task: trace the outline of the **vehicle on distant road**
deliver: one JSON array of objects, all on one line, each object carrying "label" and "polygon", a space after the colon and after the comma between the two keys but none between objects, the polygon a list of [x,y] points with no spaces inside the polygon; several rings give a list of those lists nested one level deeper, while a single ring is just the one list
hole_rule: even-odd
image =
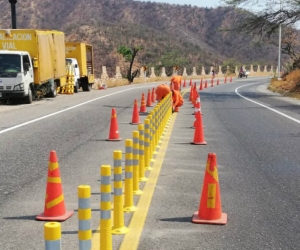
[{"label": "vehicle on distant road", "polygon": [[239,78],[243,78],[243,77],[247,78],[249,74],[249,71],[245,71],[247,70],[243,71],[240,71],[238,77]]}]

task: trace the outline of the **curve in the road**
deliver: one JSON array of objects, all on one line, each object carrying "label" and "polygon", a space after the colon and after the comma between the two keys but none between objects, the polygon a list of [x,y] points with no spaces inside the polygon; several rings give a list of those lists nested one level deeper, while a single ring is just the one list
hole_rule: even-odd
[{"label": "curve in the road", "polygon": [[244,96],[238,92],[238,90],[244,87],[245,87],[259,83],[260,82],[256,82],[248,84],[247,84],[239,87],[235,89],[235,93],[239,96],[245,99],[246,100],[256,104],[269,110],[278,114],[295,122],[299,124],[300,124],[300,122],[299,120],[294,118],[279,111],[273,108],[267,106],[261,103],[255,101],[249,98]]}]

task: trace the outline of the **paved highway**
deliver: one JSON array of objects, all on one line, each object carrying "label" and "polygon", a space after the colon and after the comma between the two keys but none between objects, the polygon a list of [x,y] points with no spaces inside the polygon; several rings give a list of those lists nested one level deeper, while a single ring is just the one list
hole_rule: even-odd
[{"label": "paved highway", "polygon": [[[130,224],[131,214],[125,214],[125,223],[131,231],[125,236],[113,235],[113,249],[134,249],[134,243],[127,239],[138,241],[138,249],[298,249],[299,235],[299,188],[298,181],[300,174],[298,149],[300,145],[299,134],[300,118],[298,101],[280,96],[266,90],[269,79],[251,77],[247,79],[236,79],[232,82],[208,88],[200,92],[206,145],[191,145],[194,131],[191,127],[194,120],[193,109],[187,99],[189,93],[185,93],[185,102],[179,113],[175,115],[164,138],[167,147],[160,149],[157,157],[163,156],[162,160],[158,160],[153,164],[160,164],[150,208],[140,207],[137,211],[148,212],[145,224]],[[158,83],[148,83],[141,85],[132,85],[100,91],[95,91],[36,102],[32,105],[0,106],[0,230],[0,249],[18,249],[39,250],[44,249],[43,228],[44,223],[35,220],[35,216],[43,212],[49,152],[55,149],[58,156],[67,210],[75,210],[74,215],[62,224],[63,250],[78,250],[77,237],[77,186],[83,184],[92,185],[92,197],[94,241],[97,241],[99,219],[100,183],[99,169],[102,164],[113,164],[112,154],[113,150],[124,150],[124,139],[131,138],[131,134],[137,127],[130,124],[134,99],[140,100],[141,94]],[[228,214],[228,223],[224,226],[191,224],[191,217],[198,208],[207,156],[210,151],[217,154],[223,212]],[[112,107],[116,107],[120,134],[123,140],[119,142],[107,142]],[[155,176],[153,169],[150,175]]]}]

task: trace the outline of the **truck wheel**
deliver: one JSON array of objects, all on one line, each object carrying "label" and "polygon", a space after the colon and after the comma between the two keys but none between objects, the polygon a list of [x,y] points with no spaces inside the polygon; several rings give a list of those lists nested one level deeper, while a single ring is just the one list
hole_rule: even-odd
[{"label": "truck wheel", "polygon": [[25,97],[25,103],[27,104],[31,104],[33,99],[32,91],[30,85],[28,91],[28,96]]},{"label": "truck wheel", "polygon": [[1,104],[5,105],[7,102],[7,100],[6,99],[2,99],[1,101],[0,99],[0,104]]},{"label": "truck wheel", "polygon": [[90,87],[88,82],[86,79],[83,83],[82,87],[83,89],[83,91],[90,91]]},{"label": "truck wheel", "polygon": [[55,98],[57,94],[57,90],[56,83],[54,80],[53,84],[51,84],[50,90],[48,94],[49,97],[54,98]]},{"label": "truck wheel", "polygon": [[77,93],[79,92],[79,85],[78,81],[76,81],[74,87],[74,92]]}]

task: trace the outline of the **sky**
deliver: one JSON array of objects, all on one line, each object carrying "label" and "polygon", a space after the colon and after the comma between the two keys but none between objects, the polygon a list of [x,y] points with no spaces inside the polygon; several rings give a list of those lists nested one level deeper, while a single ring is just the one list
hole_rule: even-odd
[{"label": "sky", "polygon": [[218,0],[138,0],[146,2],[145,1],[165,3],[173,4],[188,5],[196,6],[201,7],[216,7],[224,5],[223,3],[219,3],[222,1]]}]

